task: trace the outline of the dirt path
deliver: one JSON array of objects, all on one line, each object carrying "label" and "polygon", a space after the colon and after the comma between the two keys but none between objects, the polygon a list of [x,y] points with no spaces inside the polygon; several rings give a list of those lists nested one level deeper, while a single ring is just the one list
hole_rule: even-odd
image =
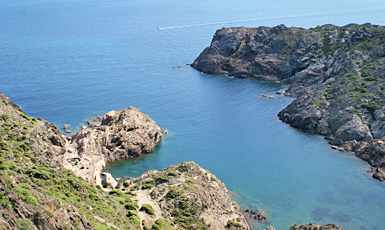
[{"label": "dirt path", "polygon": [[153,207],[155,211],[155,215],[153,216],[150,215],[143,211],[139,211],[138,214],[142,222],[142,220],[145,220],[147,223],[147,220],[153,222],[162,216],[162,212],[158,204],[153,200],[151,198],[148,190],[140,190],[136,191],[136,195],[137,193],[136,199],[139,201],[137,202],[140,208],[144,204],[149,204]]}]

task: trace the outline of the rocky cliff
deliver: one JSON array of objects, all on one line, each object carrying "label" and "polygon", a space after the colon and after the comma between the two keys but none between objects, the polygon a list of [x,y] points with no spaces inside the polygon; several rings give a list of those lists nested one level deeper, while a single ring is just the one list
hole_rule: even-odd
[{"label": "rocky cliff", "polygon": [[204,50],[191,66],[204,73],[222,73],[238,77],[252,77],[277,81],[291,85],[284,95],[296,97],[293,102],[278,114],[280,119],[294,127],[323,135],[329,140],[333,147],[343,151],[350,151],[366,161],[373,167],[373,176],[381,181],[385,180],[385,151],[384,147],[385,133],[385,27],[368,24],[361,25],[351,24],[343,27],[326,25],[308,29],[298,28],[288,28],[283,25],[274,27],[242,28],[224,28],[217,31],[209,47]]},{"label": "rocky cliff", "polygon": [[106,163],[108,163],[140,156],[143,153],[147,153],[152,152],[156,145],[159,143],[164,132],[150,117],[144,114],[139,109],[132,107],[117,111],[111,111],[102,117],[89,122],[89,127],[83,129],[74,135],[70,143],[66,144],[66,152],[59,159],[65,168],[70,169],[77,175],[89,181],[97,184],[101,184],[100,174]]}]

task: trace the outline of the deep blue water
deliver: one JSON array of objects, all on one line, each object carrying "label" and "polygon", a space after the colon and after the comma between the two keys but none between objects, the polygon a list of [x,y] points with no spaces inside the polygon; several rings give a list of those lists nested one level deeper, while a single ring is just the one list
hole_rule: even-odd
[{"label": "deep blue water", "polygon": [[236,26],[256,27],[282,24],[307,28],[328,23],[338,25],[369,22],[373,24],[385,25],[383,14],[385,7],[384,1],[273,1],[242,0],[238,1],[200,0],[195,1],[113,0],[59,0],[55,1],[39,0],[1,0],[0,5],[0,92],[8,96],[32,116],[44,118],[60,127],[66,122],[74,132],[92,116],[132,106],[137,107],[154,119],[161,127],[169,130],[169,135],[154,152],[137,159],[110,164],[108,169],[115,177],[126,176],[138,176],[148,170],[165,168],[169,165],[192,160],[215,174],[224,182],[236,201],[245,208],[265,210],[270,219],[270,223],[253,227],[260,230],[270,224],[279,229],[286,229],[296,223],[300,224],[315,222],[323,224],[333,222],[347,229],[384,229],[385,223],[385,185],[373,179],[367,173],[368,165],[350,154],[332,150],[322,137],[299,131],[279,121],[276,114],[291,102],[292,98],[282,97],[267,99],[256,97],[259,93],[273,93],[286,87],[280,84],[252,79],[236,79],[221,75],[204,75],[185,65],[192,62],[209,43],[216,30],[223,27]]}]

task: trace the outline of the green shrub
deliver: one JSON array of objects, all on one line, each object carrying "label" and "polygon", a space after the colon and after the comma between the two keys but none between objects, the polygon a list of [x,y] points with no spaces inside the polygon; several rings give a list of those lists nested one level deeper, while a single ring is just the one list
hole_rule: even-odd
[{"label": "green shrub", "polygon": [[0,117],[5,121],[8,121],[6,120],[11,121],[12,119],[12,117],[8,114],[4,114]]},{"label": "green shrub", "polygon": [[227,225],[229,226],[233,226],[239,228],[243,227],[242,226],[241,224],[236,222],[232,220],[228,220]]},{"label": "green shrub", "polygon": [[175,171],[171,171],[167,174],[171,176],[175,176],[176,174],[176,172]]},{"label": "green shrub", "polygon": [[371,112],[372,112],[377,109],[377,104],[374,102],[370,102],[368,103],[364,103],[360,106],[367,109]]},{"label": "green shrub", "polygon": [[5,207],[6,206],[10,205],[11,203],[8,196],[7,196],[2,192],[0,192],[0,204]]},{"label": "green shrub", "polygon": [[168,181],[169,180],[167,176],[165,175],[161,175],[157,177],[156,180],[157,183],[163,183]]},{"label": "green shrub", "polygon": [[140,218],[137,213],[136,213],[133,211],[129,210],[127,216],[128,217],[130,222],[134,225],[136,225],[140,223]]},{"label": "green shrub", "polygon": [[187,179],[185,182],[188,184],[196,184],[196,181],[195,181],[191,179]]},{"label": "green shrub", "polygon": [[312,101],[313,103],[320,106],[323,105],[323,101],[322,100],[318,100],[316,101]]},{"label": "green shrub", "polygon": [[17,166],[15,162],[11,162],[7,160],[4,160],[4,162],[0,164],[0,169],[5,170],[9,169],[15,171],[17,168]]},{"label": "green shrub", "polygon": [[137,194],[135,192],[129,191],[125,193],[132,196],[137,196]]},{"label": "green shrub", "polygon": [[115,195],[119,196],[125,194],[119,189],[114,189],[110,191],[109,194],[111,195]]},{"label": "green shrub", "polygon": [[52,173],[48,171],[48,169],[43,166],[41,167],[34,166],[31,168],[27,169],[26,173],[31,176],[38,179],[47,180],[51,178],[52,177]]},{"label": "green shrub", "polygon": [[134,191],[138,190],[140,186],[137,184],[131,189],[130,190],[130,191]]},{"label": "green shrub", "polygon": [[173,199],[183,194],[183,190],[180,190],[176,188],[170,188],[169,192],[166,195],[167,198],[169,199]]},{"label": "green shrub", "polygon": [[9,105],[8,104],[7,100],[3,99],[2,102],[3,105],[5,106]]},{"label": "green shrub", "polygon": [[19,197],[22,200],[28,204],[30,204],[34,206],[37,206],[39,203],[40,202],[37,196],[36,195],[32,195],[31,190],[30,192],[31,188],[28,184],[24,183],[20,183],[14,190],[15,192]]},{"label": "green shrub", "polygon": [[142,187],[142,189],[152,189],[154,185],[152,184],[144,184]]},{"label": "green shrub", "polygon": [[149,204],[143,204],[141,208],[141,210],[146,212],[146,213],[150,215],[154,215],[155,213],[155,211],[153,207]]},{"label": "green shrub", "polygon": [[366,81],[374,81],[377,79],[373,76],[368,76],[363,79]]},{"label": "green shrub", "polygon": [[125,181],[124,183],[123,181],[123,186],[125,187],[129,187],[130,183],[129,185],[129,182]]},{"label": "green shrub", "polygon": [[160,226],[155,223],[151,226],[151,229],[158,230],[162,229],[161,228]]},{"label": "green shrub", "polygon": [[31,222],[32,221],[26,218],[23,219],[19,219],[17,223],[20,230],[28,230],[35,229],[34,224]]},{"label": "green shrub", "polygon": [[348,73],[345,75],[349,78],[347,79],[354,80],[361,78],[360,77],[356,75],[355,75],[352,73]]},{"label": "green shrub", "polygon": [[139,207],[137,203],[135,202],[130,202],[126,204],[125,207],[127,210],[137,210]]},{"label": "green shrub", "polygon": [[11,127],[11,124],[10,124],[6,122],[5,122],[0,126],[3,127]]}]

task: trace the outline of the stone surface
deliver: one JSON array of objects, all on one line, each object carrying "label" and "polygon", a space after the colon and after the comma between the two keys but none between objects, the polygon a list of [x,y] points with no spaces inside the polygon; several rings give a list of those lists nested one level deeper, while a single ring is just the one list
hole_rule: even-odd
[{"label": "stone surface", "polygon": [[115,189],[117,187],[118,183],[112,176],[110,173],[103,173],[101,174],[105,176],[105,180],[103,182],[103,187],[112,190],[110,189]]}]

